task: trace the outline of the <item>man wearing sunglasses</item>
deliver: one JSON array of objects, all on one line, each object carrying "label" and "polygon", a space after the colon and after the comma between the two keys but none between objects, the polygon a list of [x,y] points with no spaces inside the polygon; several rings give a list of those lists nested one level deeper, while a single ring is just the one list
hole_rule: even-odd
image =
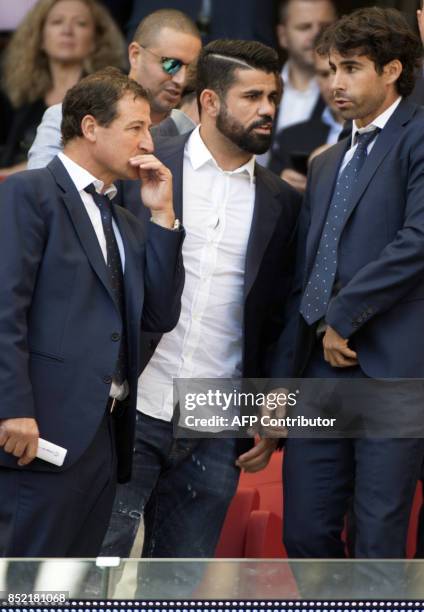
[{"label": "man wearing sunglasses", "polygon": [[[175,133],[181,134],[189,131],[195,127],[193,121],[182,112],[175,108],[179,105],[187,77],[188,66],[196,61],[201,48],[200,34],[194,22],[185,14],[177,10],[164,9],[153,12],[141,21],[128,48],[130,68],[129,77],[135,80],[146,90],[149,97],[152,124],[157,125],[166,119],[173,120]],[[38,128],[36,137],[28,155],[28,168],[33,169],[46,166],[62,149],[60,128],[62,117],[62,104],[57,104],[47,109]]]}]

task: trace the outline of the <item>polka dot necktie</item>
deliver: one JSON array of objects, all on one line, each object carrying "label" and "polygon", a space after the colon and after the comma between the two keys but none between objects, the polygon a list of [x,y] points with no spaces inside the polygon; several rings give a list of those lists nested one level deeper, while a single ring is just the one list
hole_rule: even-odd
[{"label": "polka dot necktie", "polygon": [[97,193],[93,183],[84,189],[90,194],[100,211],[103,229],[106,241],[107,263],[107,269],[110,288],[119,311],[123,322],[118,359],[113,377],[114,381],[118,384],[122,384],[127,379],[127,345],[125,329],[125,307],[124,284],[121,259],[112,223],[112,212],[110,200],[107,196]]},{"label": "polka dot necktie", "polygon": [[352,158],[339,175],[336,184],[318,248],[315,261],[301,301],[300,311],[306,322],[310,325],[323,318],[326,314],[337,270],[337,260],[338,244],[349,207],[349,202],[352,191],[356,184],[362,167],[367,157],[367,147],[380,131],[378,128],[371,131],[356,134],[356,141],[358,145]]}]

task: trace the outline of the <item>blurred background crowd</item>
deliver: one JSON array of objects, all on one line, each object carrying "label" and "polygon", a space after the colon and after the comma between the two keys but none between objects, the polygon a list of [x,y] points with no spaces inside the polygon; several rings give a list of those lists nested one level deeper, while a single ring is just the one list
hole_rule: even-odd
[{"label": "blurred background crowd", "polygon": [[[28,153],[45,110],[51,105],[61,102],[67,90],[83,76],[108,65],[129,69],[125,46],[130,43],[141,20],[153,11],[163,8],[175,8],[183,11],[194,20],[200,31],[204,43],[217,38],[234,38],[258,40],[279,50],[285,92],[276,124],[272,150],[260,160],[302,192],[306,183],[305,173],[309,155],[321,145],[330,145],[337,141],[343,128],[341,120],[331,103],[328,91],[329,73],[327,63],[313,54],[313,42],[320,29],[335,18],[362,6],[377,5],[396,8],[404,12],[411,24],[417,29],[416,11],[420,8],[418,0],[320,0],[306,4],[307,20],[299,8],[287,10],[286,2],[279,0],[166,0],[20,0],[16,2],[0,0],[0,50],[1,72],[0,107],[0,175],[6,175],[25,168]],[[417,102],[424,102],[424,88],[420,78],[413,99]],[[193,84],[188,83],[189,93],[193,91]]]}]

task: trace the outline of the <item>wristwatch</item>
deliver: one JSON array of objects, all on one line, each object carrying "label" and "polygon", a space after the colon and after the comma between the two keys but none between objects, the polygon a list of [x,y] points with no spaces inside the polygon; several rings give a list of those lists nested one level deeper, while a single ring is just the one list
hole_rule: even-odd
[{"label": "wristwatch", "polygon": [[[175,219],[173,224],[172,227],[168,228],[168,229],[172,231],[176,231],[180,229],[181,225],[181,223],[179,219]],[[149,218],[152,223],[159,224],[153,218]]]}]

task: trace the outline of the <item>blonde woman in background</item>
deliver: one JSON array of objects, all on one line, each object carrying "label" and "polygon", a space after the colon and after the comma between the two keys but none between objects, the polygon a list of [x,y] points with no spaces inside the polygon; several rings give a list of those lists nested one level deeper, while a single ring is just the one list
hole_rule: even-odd
[{"label": "blonde woman in background", "polygon": [[6,145],[0,160],[0,175],[4,176],[26,168],[26,156],[44,112],[48,106],[61,102],[67,90],[79,81],[81,77],[109,65],[123,67],[125,62],[125,42],[117,26],[105,8],[95,0],[39,0],[14,33],[6,50],[3,71],[3,87],[15,109],[15,114]]}]

